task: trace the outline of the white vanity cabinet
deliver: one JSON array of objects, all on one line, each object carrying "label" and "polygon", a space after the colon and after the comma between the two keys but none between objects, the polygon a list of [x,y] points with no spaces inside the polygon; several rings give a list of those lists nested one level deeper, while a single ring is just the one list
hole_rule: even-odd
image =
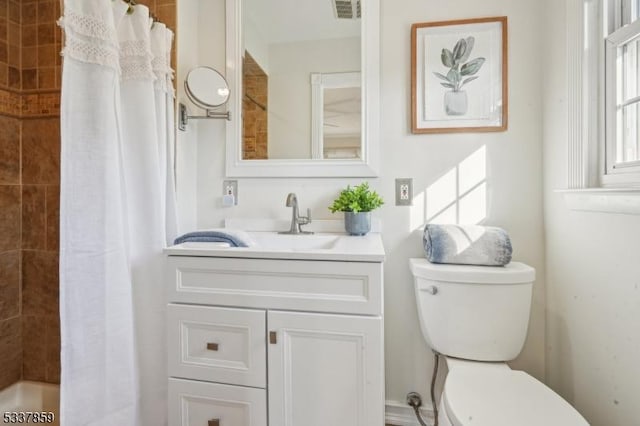
[{"label": "white vanity cabinet", "polygon": [[381,262],[239,258],[210,256],[174,255],[169,248],[167,260],[169,409],[169,426],[384,426],[384,382],[382,300],[383,291]]}]

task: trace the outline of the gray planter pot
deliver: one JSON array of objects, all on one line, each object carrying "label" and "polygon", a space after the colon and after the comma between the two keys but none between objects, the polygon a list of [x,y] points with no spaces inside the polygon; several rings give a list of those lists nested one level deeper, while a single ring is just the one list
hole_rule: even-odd
[{"label": "gray planter pot", "polygon": [[349,212],[345,212],[345,229],[348,234],[357,236],[366,235],[371,229],[371,212],[361,212],[357,213]]},{"label": "gray planter pot", "polygon": [[466,91],[449,91],[445,93],[444,102],[446,114],[450,116],[458,116],[465,115],[468,110],[468,100]]}]

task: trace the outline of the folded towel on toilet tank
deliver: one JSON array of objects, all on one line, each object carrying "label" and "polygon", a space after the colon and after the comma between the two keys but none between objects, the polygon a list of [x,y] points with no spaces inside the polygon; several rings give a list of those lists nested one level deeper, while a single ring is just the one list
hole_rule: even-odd
[{"label": "folded towel on toilet tank", "polygon": [[445,224],[441,225],[427,224],[424,229],[423,240],[426,257],[431,263],[459,264],[493,266],[503,266],[509,263],[512,257],[512,245],[508,234],[503,228],[474,225],[463,225]]},{"label": "folded towel on toilet tank", "polygon": [[250,247],[255,245],[255,243],[249,234],[244,231],[229,229],[212,229],[208,230],[204,230],[187,233],[175,239],[173,243],[177,245],[186,242],[220,242],[227,243],[233,247]]}]

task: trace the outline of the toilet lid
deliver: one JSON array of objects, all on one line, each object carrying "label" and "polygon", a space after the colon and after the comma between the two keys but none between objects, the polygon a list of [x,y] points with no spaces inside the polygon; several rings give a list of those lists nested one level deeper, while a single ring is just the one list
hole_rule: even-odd
[{"label": "toilet lid", "polygon": [[443,397],[448,417],[455,426],[568,426],[589,425],[582,416],[569,404],[557,394],[540,382],[522,371],[504,370],[477,370],[470,368],[454,369],[447,375]]}]

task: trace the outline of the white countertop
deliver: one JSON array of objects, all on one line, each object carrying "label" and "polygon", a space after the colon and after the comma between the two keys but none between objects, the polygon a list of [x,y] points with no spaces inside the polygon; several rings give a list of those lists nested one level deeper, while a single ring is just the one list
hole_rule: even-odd
[{"label": "white countertop", "polygon": [[[286,241],[290,241],[295,247],[297,238],[303,244],[306,237],[302,235],[294,235],[280,236],[273,232],[251,232],[258,244],[251,247],[231,247],[225,243],[185,243],[169,247],[164,250],[165,254],[173,256],[219,257],[294,260],[315,260],[353,262],[372,262],[379,263],[385,261],[385,254],[380,233],[370,233],[364,236],[351,236],[346,234],[330,233],[317,233],[310,237],[320,241],[329,240],[331,248],[310,248],[302,244],[294,248],[286,246]],[[279,242],[276,248],[267,243],[263,245],[260,241],[276,240],[280,237],[285,243]]]}]

